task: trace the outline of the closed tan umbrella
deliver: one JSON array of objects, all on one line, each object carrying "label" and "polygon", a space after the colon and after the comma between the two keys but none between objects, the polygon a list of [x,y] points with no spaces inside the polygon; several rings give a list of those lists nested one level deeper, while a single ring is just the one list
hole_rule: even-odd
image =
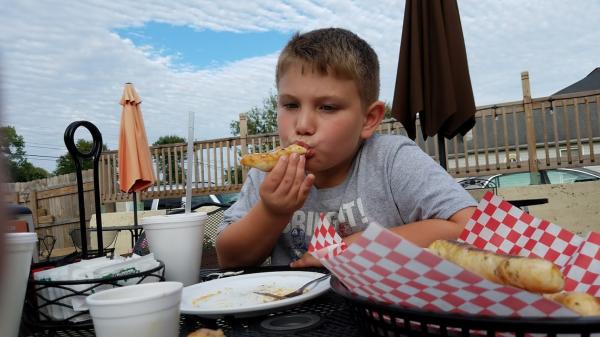
[{"label": "closed tan umbrella", "polygon": [[446,159],[444,137],[451,138],[460,133],[464,135],[475,125],[474,115],[476,111],[471,84],[465,47],[458,8],[456,0],[407,0],[405,10],[399,59],[392,111],[393,116],[402,123],[411,139],[416,139],[416,128],[415,123],[418,112],[424,139],[437,134],[440,153],[440,164],[446,169]]},{"label": "closed tan umbrella", "polygon": [[[122,112],[121,119],[119,143],[119,179],[121,191],[128,193],[133,193],[134,211],[134,225],[137,226],[137,206],[136,193],[145,190],[152,185],[155,179],[152,167],[152,162],[144,125],[140,107],[141,101],[139,96],[131,83],[126,83],[120,103],[123,107]],[[135,230],[135,238],[137,241],[137,230]]]}]

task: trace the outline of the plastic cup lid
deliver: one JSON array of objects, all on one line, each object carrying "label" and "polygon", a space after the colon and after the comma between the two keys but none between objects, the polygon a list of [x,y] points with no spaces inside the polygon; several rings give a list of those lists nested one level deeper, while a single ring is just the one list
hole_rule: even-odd
[{"label": "plastic cup lid", "polygon": [[37,242],[37,234],[32,232],[22,232],[18,233],[6,233],[5,236],[6,242],[10,244],[20,244],[33,243]]}]

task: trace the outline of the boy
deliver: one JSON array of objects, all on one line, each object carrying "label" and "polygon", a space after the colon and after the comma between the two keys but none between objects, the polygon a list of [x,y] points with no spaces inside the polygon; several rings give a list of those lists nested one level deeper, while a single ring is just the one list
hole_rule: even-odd
[{"label": "boy", "polygon": [[278,128],[282,147],[298,142],[310,148],[305,156],[294,154],[282,158],[268,174],[251,168],[242,189],[239,200],[226,211],[216,245],[221,267],[232,267],[261,264],[270,254],[272,265],[291,263],[292,267],[319,266],[320,262],[306,252],[320,213],[325,213],[347,244],[351,244],[371,222],[377,222],[418,245],[425,246],[437,239],[456,239],[474,211],[475,201],[444,170],[410,140],[401,136],[383,136],[374,134],[384,115],[384,103],[379,100],[379,64],[374,50],[355,34],[343,29],[328,28],[293,36],[280,55],[276,71],[276,83],[278,91]]}]

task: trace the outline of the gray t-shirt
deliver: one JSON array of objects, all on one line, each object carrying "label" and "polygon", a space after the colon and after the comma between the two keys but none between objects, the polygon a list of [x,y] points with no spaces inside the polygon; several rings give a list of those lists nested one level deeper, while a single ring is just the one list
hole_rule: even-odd
[{"label": "gray t-shirt", "polygon": [[[315,224],[319,223],[319,213],[324,212],[342,237],[364,230],[370,223],[375,222],[387,228],[432,218],[447,219],[462,208],[476,205],[474,199],[445,171],[412,141],[404,136],[375,135],[363,143],[357,154],[346,180],[340,185],[330,188],[317,189],[313,186],[302,208],[296,211],[283,231],[273,250],[271,257],[271,264],[287,264],[303,255],[306,251],[313,233]],[[241,219],[255,204],[259,199],[259,187],[266,174],[256,169],[251,169],[241,191],[239,200],[225,212],[223,222],[219,227],[219,233],[228,225]]]}]

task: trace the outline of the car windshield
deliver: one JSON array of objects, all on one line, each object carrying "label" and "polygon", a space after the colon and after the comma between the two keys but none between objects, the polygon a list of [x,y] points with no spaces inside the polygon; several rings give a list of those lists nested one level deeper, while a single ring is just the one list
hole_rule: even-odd
[{"label": "car windshield", "polygon": [[551,184],[563,184],[579,182],[588,181],[592,181],[599,180],[600,178],[587,173],[577,171],[567,170],[549,170],[547,172],[548,178]]},{"label": "car windshield", "polygon": [[[529,172],[521,172],[519,173],[505,174],[494,178],[493,181],[497,187],[506,187],[525,186],[537,184],[532,182],[532,174]],[[538,173],[538,185],[541,181],[541,178]]]}]

